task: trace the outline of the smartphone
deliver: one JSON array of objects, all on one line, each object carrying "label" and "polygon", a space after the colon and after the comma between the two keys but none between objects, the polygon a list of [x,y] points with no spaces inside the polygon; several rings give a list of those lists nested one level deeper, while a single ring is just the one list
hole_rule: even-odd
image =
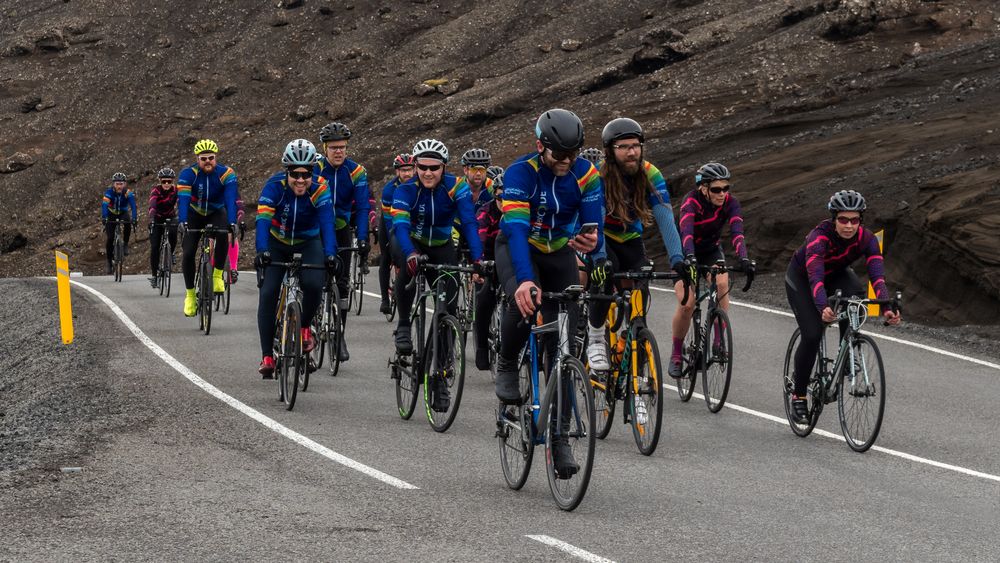
[{"label": "smartphone", "polygon": [[586,234],[592,234],[596,232],[599,223],[584,223],[581,228],[577,234],[579,235]]}]

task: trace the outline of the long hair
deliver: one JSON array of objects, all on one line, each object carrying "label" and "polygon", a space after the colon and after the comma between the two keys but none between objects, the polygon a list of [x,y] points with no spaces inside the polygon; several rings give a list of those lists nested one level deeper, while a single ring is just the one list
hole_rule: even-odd
[{"label": "long hair", "polygon": [[[606,205],[608,214],[627,223],[637,218],[645,225],[651,225],[653,218],[649,204],[649,194],[653,192],[653,187],[647,176],[642,158],[638,162],[638,169],[634,174],[630,175],[619,165],[614,156],[612,149],[608,148],[601,169],[604,185]],[[631,184],[634,188],[632,195],[632,201],[627,201],[627,188],[626,176],[631,176]]]}]

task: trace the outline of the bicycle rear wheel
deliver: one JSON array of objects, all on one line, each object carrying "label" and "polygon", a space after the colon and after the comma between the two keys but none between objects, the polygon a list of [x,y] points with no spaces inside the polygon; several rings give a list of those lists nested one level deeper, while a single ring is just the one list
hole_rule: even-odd
[{"label": "bicycle rear wheel", "polygon": [[523,487],[530,472],[534,449],[534,437],[531,405],[533,401],[530,372],[531,368],[530,361],[522,361],[519,373],[519,383],[522,399],[520,406],[499,404],[496,436],[499,444],[500,462],[505,481],[510,489],[517,490]]},{"label": "bicycle rear wheel", "polygon": [[[585,495],[592,471],[595,445],[593,390],[582,363],[574,357],[563,357],[562,362],[562,381],[547,388],[545,402],[550,406],[545,424],[547,429],[545,440],[547,477],[554,500],[560,509],[570,511],[577,507]],[[553,459],[553,448],[559,440],[568,440],[575,461],[580,469],[572,475],[558,475]],[[558,385],[563,385],[564,403],[562,413],[557,402]]]},{"label": "bicycle rear wheel", "polygon": [[427,418],[432,428],[437,432],[445,432],[454,421],[460,406],[464,386],[465,356],[463,332],[457,320],[449,315],[445,315],[431,329],[428,349],[424,356],[430,360],[423,365],[424,379],[424,396]]},{"label": "bicycle rear wheel", "polygon": [[291,301],[285,306],[284,319],[282,324],[281,345],[281,361],[278,369],[279,377],[280,395],[288,410],[292,410],[296,399],[302,367],[301,336],[301,312],[299,302]]},{"label": "bicycle rear wheel", "polygon": [[[812,432],[818,420],[823,404],[822,400],[814,400],[814,397],[823,397],[818,381],[814,378],[810,383],[808,397],[809,422],[805,424],[799,424],[794,421],[791,399],[794,391],[794,356],[800,342],[800,329],[796,328],[790,340],[784,360],[783,383],[783,401],[787,419],[792,430],[797,436],[806,437]],[[823,358],[819,358],[820,363]]]},{"label": "bicycle rear wheel", "polygon": [[598,439],[605,439],[609,433],[612,426],[616,407],[616,398],[615,394],[616,388],[617,370],[603,372],[590,370],[590,382],[593,389],[595,408],[595,432]]},{"label": "bicycle rear wheel", "polygon": [[843,434],[850,448],[857,452],[865,452],[873,445],[878,436],[884,414],[886,396],[884,366],[880,351],[872,338],[866,335],[858,334],[853,343],[855,358],[855,372],[853,377],[850,373],[851,366],[845,365],[841,370],[841,378],[838,396],[838,413]]},{"label": "bicycle rear wheel", "polygon": [[658,347],[654,336],[648,328],[641,328],[636,337],[637,353],[636,379],[630,383],[630,396],[632,407],[632,415],[631,420],[634,439],[641,454],[648,456],[655,452],[661,432],[663,409],[663,391],[661,378],[662,370]]},{"label": "bicycle rear wheel", "polygon": [[682,376],[676,380],[676,384],[679,397],[683,403],[690,400],[693,394],[697,378],[698,369],[701,364],[700,357],[700,352],[696,350],[699,337],[698,333],[699,329],[698,324],[692,324],[684,340],[682,351]]},{"label": "bicycle rear wheel", "polygon": [[733,344],[731,327],[728,316],[724,310],[716,309],[709,318],[709,328],[704,349],[704,359],[702,365],[702,383],[704,396],[708,409],[713,413],[719,412],[725,404],[731,381]]},{"label": "bicycle rear wheel", "polygon": [[200,285],[200,293],[199,297],[201,312],[203,329],[206,335],[210,334],[213,303],[215,299],[213,288],[212,267],[209,261],[205,260],[202,265]]}]

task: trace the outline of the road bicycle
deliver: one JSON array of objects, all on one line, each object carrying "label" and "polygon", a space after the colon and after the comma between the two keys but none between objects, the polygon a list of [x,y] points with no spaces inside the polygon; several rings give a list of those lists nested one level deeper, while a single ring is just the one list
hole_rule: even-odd
[{"label": "road bicycle", "polygon": [[121,282],[123,277],[123,266],[125,254],[124,231],[124,226],[129,222],[121,219],[108,219],[108,223],[114,223],[114,238],[112,248],[112,271],[115,282]]},{"label": "road bicycle", "polygon": [[223,270],[224,292],[216,294],[215,311],[221,311],[227,315],[230,309],[231,293],[231,286],[236,282],[238,275],[238,259],[240,248],[240,241],[245,237],[245,227],[242,221],[239,225],[240,237],[237,241],[235,234],[229,231],[230,247],[235,246],[235,260],[230,261],[228,248],[227,251],[227,256]]},{"label": "road bicycle", "polygon": [[[292,410],[299,390],[305,391],[308,387],[309,377],[307,354],[303,351],[302,332],[302,291],[300,285],[300,275],[303,270],[326,270],[325,265],[303,263],[301,253],[294,253],[289,262],[271,262],[269,266],[274,266],[286,268],[279,295],[276,312],[273,352],[279,388],[279,400],[285,404],[287,410]],[[259,268],[258,273],[258,288],[262,286],[267,268]],[[328,287],[332,282],[328,272],[326,283]]]},{"label": "road bicycle", "polygon": [[633,436],[640,453],[649,456],[655,451],[661,433],[663,409],[663,395],[661,358],[656,340],[646,321],[649,310],[649,281],[656,279],[678,279],[675,272],[654,272],[651,265],[642,267],[639,271],[614,273],[613,278],[634,281],[638,287],[626,287],[619,290],[619,296],[609,310],[609,335],[608,339],[611,371],[590,370],[590,378],[594,391],[597,438],[604,439],[608,434],[613,422],[616,405],[619,400],[624,403],[623,423],[631,425]]},{"label": "road bicycle", "polygon": [[[457,282],[458,274],[465,271],[475,272],[491,268],[493,263],[485,262],[478,268],[473,266],[428,264],[426,255],[418,258],[418,272],[411,281],[411,286],[415,284],[416,290],[410,314],[414,345],[413,354],[407,355],[395,354],[389,361],[390,375],[395,381],[395,394],[399,414],[405,421],[413,415],[421,386],[425,387],[423,396],[427,420],[436,432],[444,432],[451,426],[457,414],[463,393],[465,372],[465,341],[458,320],[448,312],[448,281]],[[426,329],[427,314],[426,299],[433,296],[434,304],[430,327]],[[433,292],[425,289],[427,275],[431,272],[436,273]]]},{"label": "road bicycle", "polygon": [[[362,256],[357,247],[341,249],[344,252],[351,252],[349,267],[348,296],[347,311],[354,310],[356,315],[361,315],[364,293],[364,286],[365,278],[369,271],[367,256]],[[356,237],[356,229],[352,228],[352,237]]]},{"label": "road bicycle", "polygon": [[185,232],[198,233],[200,237],[198,245],[199,253],[195,275],[195,284],[197,300],[196,315],[199,319],[199,329],[204,331],[206,335],[210,334],[213,307],[216,297],[213,286],[213,272],[212,257],[214,252],[215,240],[212,235],[227,234],[231,231],[227,228],[218,228],[209,224],[200,229],[189,229]]},{"label": "road bicycle", "polygon": [[[309,367],[311,372],[313,368],[317,369],[322,368],[327,349],[330,357],[329,369],[332,376],[337,376],[340,365],[339,351],[341,340],[344,336],[344,326],[341,319],[339,290],[334,279],[331,275],[326,281],[319,310],[312,320],[312,329],[317,342],[311,353],[312,363]],[[308,384],[308,375],[305,380]]]},{"label": "road bicycle", "polygon": [[159,255],[158,268],[156,274],[156,281],[160,294],[165,297],[169,297],[170,294],[173,262],[174,258],[173,253],[173,249],[170,245],[168,233],[171,228],[176,228],[177,223],[176,218],[161,222],[154,222],[151,228],[158,228],[162,229],[162,236],[158,251]]},{"label": "road bicycle", "polygon": [[[695,308],[692,319],[692,326],[685,338],[682,350],[682,376],[675,381],[680,399],[686,402],[692,397],[699,370],[702,374],[702,385],[705,402],[710,412],[717,413],[723,408],[729,392],[733,362],[733,336],[729,317],[719,304],[724,295],[718,294],[717,276],[729,272],[744,272],[747,276],[742,292],[749,291],[754,279],[753,261],[748,272],[740,266],[734,267],[726,266],[722,259],[714,264],[708,265],[698,264],[696,280],[694,286]],[[702,303],[707,301],[704,324],[702,320]],[[706,278],[709,286],[703,289]]]},{"label": "road bicycle", "polygon": [[[498,440],[500,463],[504,478],[509,488],[519,490],[525,483],[530,471],[535,445],[544,445],[547,478],[552,496],[560,510],[571,511],[577,507],[586,493],[593,466],[595,442],[595,412],[593,390],[583,364],[571,353],[568,306],[581,300],[609,298],[584,293],[582,285],[572,285],[562,292],[542,292],[542,298],[557,301],[559,306],[557,319],[540,325],[538,311],[530,318],[531,330],[527,344],[522,352],[519,370],[520,405],[500,405],[496,412],[496,436]],[[553,447],[564,439],[568,441],[580,470],[573,474],[559,473],[553,462]],[[543,361],[540,337],[547,334],[558,339],[555,355],[545,358],[549,374],[543,388],[540,383]],[[532,291],[532,299],[538,294]]]},{"label": "road bicycle", "polygon": [[886,396],[884,365],[880,351],[874,340],[860,331],[868,318],[868,305],[889,306],[894,313],[900,310],[901,295],[898,291],[892,299],[870,299],[859,297],[844,297],[839,290],[829,301],[829,305],[837,314],[836,322],[846,322],[846,330],[841,336],[839,348],[835,359],[827,356],[825,326],[814,370],[809,382],[807,398],[809,416],[806,424],[795,423],[791,402],[794,386],[794,356],[800,341],[801,332],[797,327],[789,342],[784,361],[783,393],[786,415],[793,433],[801,437],[807,437],[815,427],[825,404],[836,402],[841,429],[848,446],[856,452],[865,452],[873,445],[878,436],[884,415]]}]

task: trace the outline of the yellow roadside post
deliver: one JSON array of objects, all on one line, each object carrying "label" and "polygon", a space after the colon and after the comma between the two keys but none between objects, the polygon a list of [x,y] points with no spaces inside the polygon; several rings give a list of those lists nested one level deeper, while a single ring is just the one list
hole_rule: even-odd
[{"label": "yellow roadside post", "polygon": [[56,268],[60,317],[62,340],[63,344],[72,344],[74,335],[73,330],[71,299],[69,277],[68,256],[62,252],[56,251]]},{"label": "yellow roadside post", "polygon": [[[880,305],[868,305],[868,316],[877,317],[880,315]],[[881,230],[874,233],[878,241],[880,253],[883,250],[883,240],[884,230]],[[868,288],[868,297],[871,299],[877,298],[875,292],[871,283],[869,281]]]}]

